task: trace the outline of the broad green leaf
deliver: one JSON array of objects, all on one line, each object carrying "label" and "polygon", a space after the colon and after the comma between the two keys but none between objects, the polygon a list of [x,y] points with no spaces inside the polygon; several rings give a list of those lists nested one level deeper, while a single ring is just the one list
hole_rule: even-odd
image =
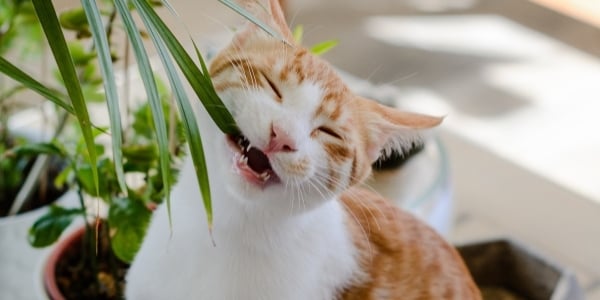
[{"label": "broad green leaf", "polygon": [[[63,34],[52,2],[47,0],[32,0],[36,12],[48,41],[69,96],[83,135],[86,143],[91,165],[96,165],[97,160],[97,156],[95,152],[94,140],[92,133],[92,128],[87,108],[71,55],[68,48]],[[94,168],[92,171],[96,190],[98,187],[98,171]]]},{"label": "broad green leaf", "polygon": [[218,1],[227,6],[248,20],[253,23],[266,32],[270,35],[282,41],[287,43],[281,36],[280,34],[268,26],[245,9],[234,1],[230,0],[220,0]]},{"label": "broad green leaf", "polygon": [[141,245],[151,218],[151,212],[144,204],[141,200],[129,198],[117,198],[112,201],[109,211],[108,221],[112,235],[111,238],[111,243],[114,253],[122,260],[129,263],[133,260]]},{"label": "broad green leaf", "polygon": [[[138,29],[128,8],[125,0],[115,0],[115,7],[123,22],[131,45],[138,64],[138,68],[143,82],[152,112],[158,145],[160,168],[165,188],[166,199],[168,207],[170,204],[170,183],[169,178],[171,178],[169,143],[167,135],[167,127],[161,101],[155,79],[150,64],[148,56],[146,52]],[[145,4],[149,6],[148,2],[144,1]]]},{"label": "broad green leaf", "polygon": [[317,44],[311,47],[310,52],[316,55],[321,55],[329,51],[339,44],[337,40],[329,40]]},{"label": "broad green leaf", "polygon": [[72,174],[73,169],[69,167],[65,168],[55,177],[54,182],[54,186],[58,188],[58,189],[62,189],[65,185],[69,179],[71,174]]},{"label": "broad green leaf", "polygon": [[[98,161],[98,165],[95,167],[86,163],[81,163],[76,166],[75,175],[80,187],[88,194],[92,196],[99,197],[106,200],[117,188],[118,184],[117,182],[113,164],[110,159],[104,158]],[[92,173],[93,170],[98,170],[100,175],[98,185],[99,189],[99,193],[96,193],[96,189],[94,189],[94,185]]]},{"label": "broad green leaf", "polygon": [[123,145],[123,153],[128,162],[131,161],[135,162],[136,161],[151,163],[157,158],[157,150],[155,144],[150,144],[146,145],[137,143],[130,145]]},{"label": "broad green leaf", "polygon": [[81,216],[83,210],[79,209],[66,209],[55,205],[51,205],[48,212],[37,220],[29,230],[28,235],[28,240],[31,246],[38,248],[45,247],[53,244],[59,238],[62,233],[72,222],[75,218]]},{"label": "broad green leaf", "polygon": [[209,74],[203,74],[170,30],[146,1],[138,0],[132,0],[142,18],[149,21],[165,43],[171,54],[194,91],[215,123],[223,133],[234,134],[239,131],[232,116],[218,96],[211,83]]},{"label": "broad green leaf", "polygon": [[59,20],[60,24],[63,28],[76,31],[84,31],[88,30],[88,21],[86,17],[86,13],[83,8],[79,7],[62,12],[60,15]]},{"label": "broad green leaf", "polygon": [[122,192],[127,193],[127,189],[123,167],[122,150],[122,126],[117,89],[112,62],[110,49],[100,13],[94,0],[81,0],[82,5],[88,20],[92,35],[97,51],[99,64],[103,79],[110,122],[113,155],[115,168],[120,188]]},{"label": "broad green leaf", "polygon": [[[197,180],[201,191],[209,228],[212,227],[213,215],[209,180],[201,137],[193,109],[186,94],[176,69],[169,55],[168,50],[153,26],[146,18],[142,18],[147,28],[149,28],[150,36],[158,52],[166,72],[171,85],[171,89],[174,93],[176,101],[185,131],[186,139],[190,148],[190,152],[196,173]],[[201,57],[198,52],[205,74],[209,74],[208,73]]]},{"label": "broad green leaf", "polygon": [[72,106],[61,99],[58,92],[49,88],[45,86],[41,83],[37,81],[17,67],[12,64],[8,61],[1,57],[0,58],[0,71],[9,77],[18,82],[64,109],[75,116],[75,111]]},{"label": "broad green leaf", "polygon": [[91,52],[85,50],[83,44],[79,41],[69,41],[67,44],[71,53],[71,55],[73,59],[74,64],[78,66],[84,66],[88,64],[96,55],[95,53]]}]

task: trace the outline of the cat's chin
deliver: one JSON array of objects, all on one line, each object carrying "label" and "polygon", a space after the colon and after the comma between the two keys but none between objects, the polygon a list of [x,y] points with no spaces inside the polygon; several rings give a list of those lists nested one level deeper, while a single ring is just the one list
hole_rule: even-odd
[{"label": "cat's chin", "polygon": [[280,184],[281,180],[271,166],[268,158],[262,151],[255,147],[252,147],[247,139],[241,135],[227,135],[227,143],[232,151],[234,163],[233,163],[236,173],[246,181],[251,184],[260,188],[263,189],[276,184]]}]

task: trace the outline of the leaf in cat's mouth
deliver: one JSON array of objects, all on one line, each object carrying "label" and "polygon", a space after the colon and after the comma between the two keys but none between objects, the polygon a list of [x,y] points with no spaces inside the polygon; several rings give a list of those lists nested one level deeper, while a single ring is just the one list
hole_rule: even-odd
[{"label": "leaf in cat's mouth", "polygon": [[[239,151],[239,156],[237,160],[237,164],[245,178],[252,182],[260,185],[264,185],[267,183],[274,183],[280,181],[273,169],[268,158],[263,151],[251,145],[250,141],[244,135],[228,135],[228,141],[231,146]],[[247,172],[251,170],[251,174]]]}]

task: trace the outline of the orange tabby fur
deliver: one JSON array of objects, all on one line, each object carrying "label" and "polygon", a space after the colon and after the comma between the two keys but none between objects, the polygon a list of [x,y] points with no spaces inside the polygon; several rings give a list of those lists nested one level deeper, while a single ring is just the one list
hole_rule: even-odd
[{"label": "orange tabby fur", "polygon": [[352,231],[355,243],[360,252],[361,264],[367,276],[357,283],[344,289],[339,298],[345,300],[403,299],[480,299],[480,294],[456,250],[446,242],[433,230],[411,215],[393,206],[391,202],[372,192],[356,188],[343,194],[342,201],[349,212],[348,225]]},{"label": "orange tabby fur", "polygon": [[[294,43],[277,0],[269,0],[269,8],[254,5],[256,1],[246,1],[246,6],[280,32],[287,44],[272,38],[256,38],[258,29],[253,25],[235,37],[233,44],[221,52],[211,64],[211,74],[215,81],[216,91],[222,91],[233,88],[259,88],[273,91],[273,100],[279,104],[283,101],[277,87],[287,85],[298,85],[308,80],[319,83],[323,90],[322,100],[313,117],[327,120],[327,128],[313,131],[310,137],[320,140],[328,158],[327,177],[324,184],[330,194],[341,194],[340,200],[347,212],[347,224],[358,252],[361,271],[348,286],[340,287],[338,298],[343,300],[396,299],[481,299],[480,294],[463,262],[455,249],[429,227],[376,194],[358,186],[371,174],[371,164],[383,150],[397,145],[389,141],[403,129],[424,129],[438,125],[442,119],[416,114],[396,111],[354,95],[326,62],[310,54],[308,50]],[[299,174],[306,172],[309,157],[289,165],[288,171]],[[228,80],[220,75],[230,68],[236,68],[242,77]],[[274,65],[280,65],[279,71],[275,72]],[[323,136],[324,131],[335,138]],[[348,169],[346,173],[339,170]]]}]

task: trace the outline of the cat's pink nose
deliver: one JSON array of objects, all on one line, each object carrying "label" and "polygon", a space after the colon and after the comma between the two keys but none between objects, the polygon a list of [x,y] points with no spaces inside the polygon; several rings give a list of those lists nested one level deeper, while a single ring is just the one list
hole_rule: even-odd
[{"label": "cat's pink nose", "polygon": [[292,152],[296,151],[296,143],[289,133],[284,129],[280,126],[274,123],[273,122],[271,129],[270,141],[265,152],[267,153],[278,152]]}]

